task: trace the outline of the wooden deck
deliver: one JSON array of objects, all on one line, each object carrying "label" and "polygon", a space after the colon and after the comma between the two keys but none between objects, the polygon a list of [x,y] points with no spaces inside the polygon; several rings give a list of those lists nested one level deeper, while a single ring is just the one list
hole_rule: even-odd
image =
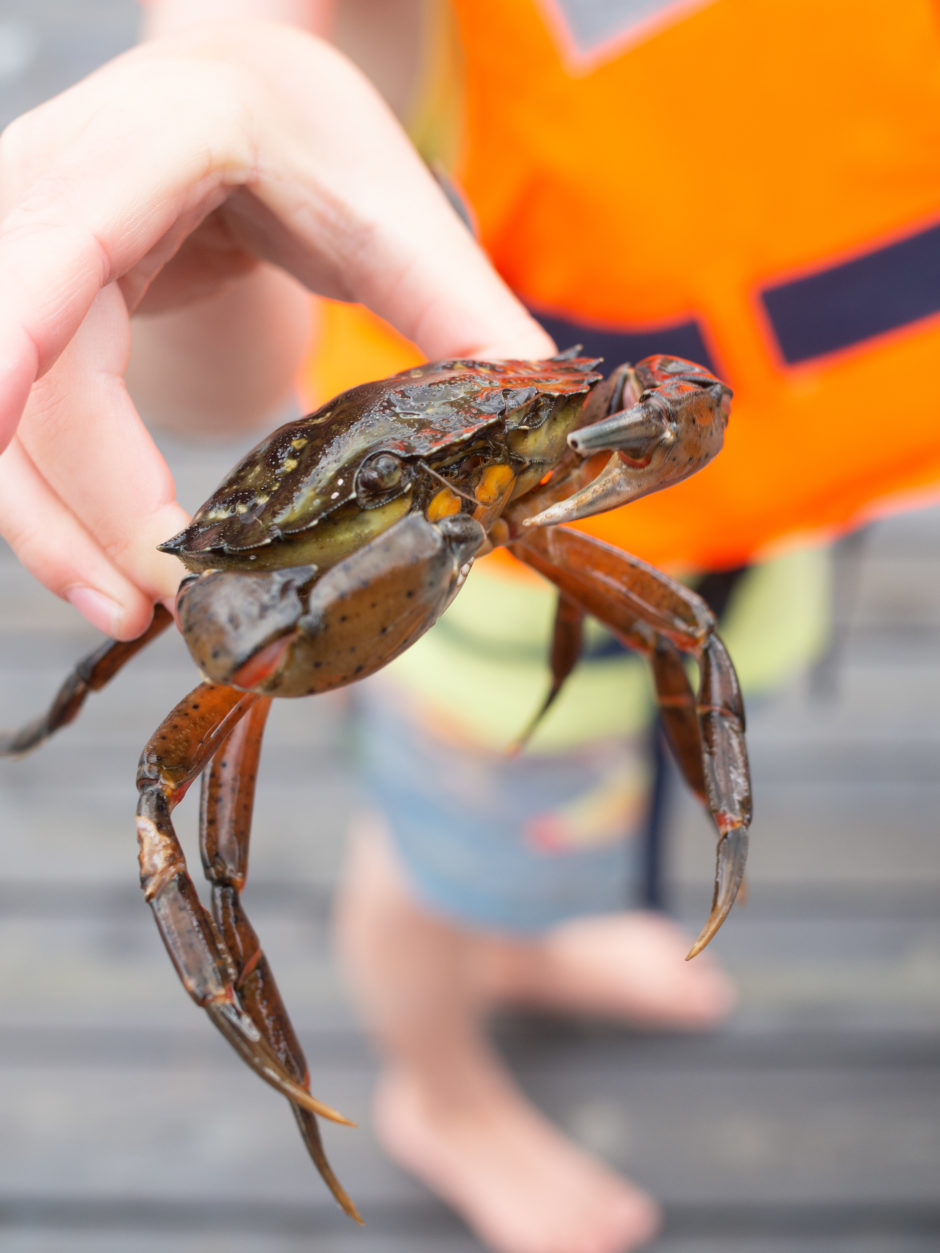
[{"label": "wooden deck", "polygon": [[[571,1134],[644,1182],[668,1207],[662,1253],[925,1250],[940,1246],[940,778],[940,511],[883,523],[839,562],[841,643],[835,661],[754,712],[751,739],[758,801],[749,902],[722,932],[717,950],[742,984],[743,1004],[733,1024],[715,1036],[684,1039],[536,1020],[507,1021],[499,1035],[523,1084]],[[176,1253],[321,1248],[337,1252],[471,1251],[476,1245],[442,1206],[384,1160],[369,1131],[368,1095],[375,1068],[329,960],[328,920],[349,803],[342,747],[342,708],[330,698],[275,707],[262,774],[249,902],[307,1046],[318,1089],[362,1124],[357,1132],[331,1132],[330,1152],[369,1220],[359,1232],[337,1213],[311,1173],[284,1105],[248,1076],[178,989],[136,886],[133,772],[140,747],[169,705],[194,679],[179,640],[167,637],[90,704],[80,723],[22,762],[0,764],[4,872],[0,896],[0,1246],[5,1250],[157,1250],[171,1238]],[[26,719],[95,637],[6,558],[0,565],[0,679],[7,725]],[[709,890],[710,842],[698,813],[676,793],[671,878],[681,915],[691,926],[700,919]],[[186,503],[195,504],[233,455],[172,452]]]},{"label": "wooden deck", "polygon": [[[757,798],[750,904],[736,911],[716,947],[743,987],[742,1008],[728,1029],[709,1037],[679,1038],[528,1019],[505,1023],[499,1037],[523,1085],[569,1133],[637,1178],[665,1202],[668,1220],[658,1253],[926,1253],[940,1244],[940,510],[882,523],[838,561],[840,645],[835,661],[754,712],[751,737]],[[263,767],[249,903],[306,1044],[318,1090],[362,1123],[358,1132],[331,1131],[329,1151],[369,1221],[362,1232],[340,1216],[313,1175],[283,1103],[249,1077],[179,990],[137,889],[133,775],[140,746],[193,676],[178,639],[165,639],[92,703],[80,722],[30,759],[0,765],[0,1000],[0,1247],[7,1253],[215,1252],[470,1253],[479,1248],[444,1208],[384,1160],[369,1131],[368,1097],[375,1067],[328,957],[330,904],[349,806],[339,704],[325,699],[275,709]],[[78,7],[45,0],[20,20],[0,14],[0,102],[9,116],[129,38],[133,6],[112,0]],[[0,687],[6,726],[31,716],[96,636],[24,576],[7,554],[0,562]],[[710,841],[691,805],[677,796],[670,872],[680,915],[694,927],[709,894]],[[173,450],[185,504],[198,504],[233,457],[231,449],[203,454]]]}]

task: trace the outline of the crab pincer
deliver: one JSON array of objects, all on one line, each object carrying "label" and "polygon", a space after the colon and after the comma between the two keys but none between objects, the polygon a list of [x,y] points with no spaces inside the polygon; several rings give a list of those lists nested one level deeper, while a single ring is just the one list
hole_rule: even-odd
[{"label": "crab pincer", "polygon": [[680,359],[660,355],[647,358],[633,367],[625,365],[614,371],[599,397],[606,406],[606,413],[592,421],[596,408],[589,402],[585,405],[584,423],[568,436],[568,444],[578,457],[586,459],[607,451],[613,454],[600,474],[573,494],[525,520],[525,527],[547,526],[575,521],[613,509],[675,484],[702,469],[721,449],[730,409],[732,390],[702,367]]},{"label": "crab pincer", "polygon": [[479,523],[465,515],[448,516],[433,524],[419,514],[407,514],[384,534],[322,574],[314,565],[265,572],[213,571],[183,584],[178,603],[182,632],[201,671],[211,681],[283,697],[299,697],[325,692],[369,676],[405,650],[437,620],[459,589],[486,535]]}]

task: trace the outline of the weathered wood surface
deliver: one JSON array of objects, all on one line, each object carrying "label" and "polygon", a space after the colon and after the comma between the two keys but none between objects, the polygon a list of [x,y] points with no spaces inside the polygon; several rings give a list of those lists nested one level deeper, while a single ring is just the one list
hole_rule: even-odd
[{"label": "weathered wood surface", "polygon": [[[741,982],[743,1002],[734,1023],[715,1036],[684,1039],[549,1022],[508,1022],[499,1036],[523,1084],[570,1133],[631,1173],[665,1200],[670,1224],[657,1247],[667,1252],[920,1249],[934,1248],[940,1236],[940,855],[936,820],[940,607],[933,578],[940,561],[940,515],[929,513],[879,526],[859,554],[851,622],[844,623],[836,673],[822,671],[824,694],[806,679],[754,712],[752,738],[759,803],[749,904],[722,934],[718,950]],[[336,1252],[476,1248],[449,1213],[384,1160],[369,1131],[368,1094],[375,1066],[328,955],[331,887],[338,873],[350,796],[343,762],[344,716],[341,701],[295,702],[276,709],[263,767],[256,848],[248,900],[306,1041],[318,1090],[361,1122],[359,1131],[330,1133],[331,1152],[370,1220],[365,1232],[349,1231],[312,1178],[284,1106],[245,1074],[178,989],[138,894],[132,824],[134,767],[141,742],[193,677],[178,640],[167,637],[91,703],[80,723],[28,759],[0,766],[4,875],[0,890],[0,989],[5,1011],[0,1047],[0,1248],[150,1249],[171,1238],[175,1249],[291,1250],[315,1242]],[[26,579],[9,557],[0,564],[0,680],[8,725],[28,716],[95,636]],[[698,921],[708,896],[711,841],[695,808],[676,795],[671,873],[683,918]],[[194,504],[233,454],[188,452],[183,464],[183,498]]]},{"label": "weathered wood surface", "polygon": [[[752,743],[758,803],[749,906],[736,912],[716,947],[742,986],[742,1006],[733,1023],[712,1037],[679,1038],[540,1021],[507,1021],[498,1036],[525,1087],[571,1134],[631,1173],[664,1200],[669,1218],[661,1253],[925,1253],[940,1246],[940,537],[940,510],[883,523],[839,559],[840,644],[835,661],[753,712]],[[0,1001],[0,1247],[7,1253],[215,1252],[473,1253],[478,1247],[446,1210],[384,1160],[369,1131],[368,1091],[376,1069],[328,955],[329,913],[350,803],[341,701],[298,702],[275,709],[264,762],[249,902],[307,1046],[318,1091],[362,1122],[359,1130],[329,1132],[335,1162],[368,1216],[365,1232],[342,1220],[312,1175],[284,1104],[248,1077],[177,987],[136,886],[133,771],[142,741],[194,677],[178,641],[167,637],[90,705],[80,724],[22,763],[0,763]],[[119,48],[132,36],[136,6],[123,0],[42,0],[30,6],[0,6],[0,111],[10,117]],[[33,584],[6,554],[0,561],[0,689],[6,726],[30,716],[96,636]],[[691,926],[700,921],[710,892],[711,842],[698,813],[677,795],[669,871],[681,915]],[[238,450],[174,451],[182,500],[197,505]]]}]

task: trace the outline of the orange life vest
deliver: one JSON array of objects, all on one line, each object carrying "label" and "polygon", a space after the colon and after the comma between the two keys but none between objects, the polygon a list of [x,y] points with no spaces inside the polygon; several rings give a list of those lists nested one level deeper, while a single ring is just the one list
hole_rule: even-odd
[{"label": "orange life vest", "polygon": [[[940,345],[940,7],[935,0],[904,0],[887,11],[879,0],[648,0],[603,7],[566,0],[452,0],[462,62],[460,126],[454,176],[474,214],[481,240],[503,276],[561,342],[602,348],[609,366],[659,350],[704,359],[736,392],[725,450],[703,473],[675,488],[584,524],[586,529],[668,568],[715,568],[747,561],[788,537],[834,533],[888,508],[934,493],[940,480],[940,399],[935,391]],[[310,368],[321,398],[353,383],[413,364],[416,353],[361,310],[325,309],[322,338]]]}]

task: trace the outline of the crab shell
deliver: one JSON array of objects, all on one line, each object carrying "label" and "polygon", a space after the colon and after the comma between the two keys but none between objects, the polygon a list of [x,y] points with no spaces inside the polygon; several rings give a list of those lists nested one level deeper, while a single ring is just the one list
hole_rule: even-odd
[{"label": "crab shell", "polygon": [[565,454],[567,436],[578,424],[585,399],[602,377],[593,371],[597,360],[565,356],[542,362],[457,360],[433,363],[351,389],[304,418],[284,424],[247,454],[195,515],[189,527],[160,547],[180,558],[189,570],[233,569],[254,570],[313,564],[322,572],[363,547],[412,510],[420,510],[432,521],[455,512],[472,513],[485,529],[511,499],[532,488]]}]

